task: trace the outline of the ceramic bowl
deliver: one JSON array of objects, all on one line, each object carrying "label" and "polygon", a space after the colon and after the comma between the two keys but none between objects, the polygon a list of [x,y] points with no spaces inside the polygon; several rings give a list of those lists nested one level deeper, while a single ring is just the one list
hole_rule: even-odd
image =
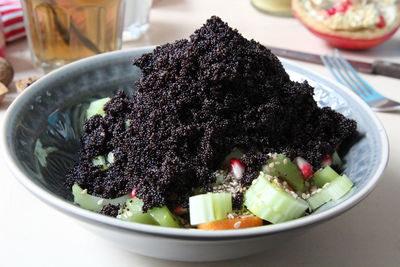
[{"label": "ceramic bowl", "polygon": [[152,50],[151,48],[140,49],[108,53],[77,61],[48,74],[32,85],[15,100],[8,110],[3,123],[1,140],[3,157],[14,175],[27,189],[44,202],[80,222],[85,227],[121,247],[140,254],[158,258],[187,261],[214,261],[241,257],[267,250],[272,247],[284,247],[287,240],[308,231],[312,231],[314,226],[339,215],[354,206],[369,194],[375,186],[387,163],[388,157],[388,141],[383,127],[369,107],[356,95],[342,86],[308,71],[287,61],[282,61],[291,78],[297,80],[308,80],[315,88],[315,98],[321,106],[328,106],[358,121],[358,130],[363,137],[356,144],[352,146],[344,158],[346,162],[345,172],[355,183],[354,189],[344,198],[324,206],[311,215],[288,222],[248,229],[219,231],[205,231],[193,229],[176,229],[126,222],[85,210],[73,204],[71,194],[63,185],[67,171],[72,165],[77,156],[84,112],[90,101],[102,97],[114,95],[117,90],[134,91],[134,82],[140,78],[140,71],[131,64],[132,59]]}]

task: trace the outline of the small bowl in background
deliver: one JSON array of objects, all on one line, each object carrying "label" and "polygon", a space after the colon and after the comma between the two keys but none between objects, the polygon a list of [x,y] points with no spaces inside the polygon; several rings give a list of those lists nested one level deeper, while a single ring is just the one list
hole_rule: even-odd
[{"label": "small bowl in background", "polygon": [[388,26],[383,30],[368,30],[349,32],[351,31],[334,31],[326,27],[319,21],[309,16],[299,2],[299,0],[292,0],[292,10],[293,16],[297,18],[308,30],[318,37],[324,40],[332,46],[352,50],[362,50],[378,46],[382,44],[392,37],[396,33],[400,26],[400,8],[398,8],[398,13],[397,18],[393,24]]}]

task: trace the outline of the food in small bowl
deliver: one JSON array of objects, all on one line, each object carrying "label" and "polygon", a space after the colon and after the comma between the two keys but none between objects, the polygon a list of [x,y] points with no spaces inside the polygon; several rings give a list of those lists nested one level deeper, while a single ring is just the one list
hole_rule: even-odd
[{"label": "food in small bowl", "polygon": [[[340,214],[356,204],[371,191],[381,175],[387,161],[387,140],[381,125],[367,105],[354,94],[341,87],[286,61],[281,62],[266,48],[254,41],[247,40],[218,18],[214,17],[188,39],[158,47],[109,53],[82,60],[59,69],[38,80],[11,105],[6,116],[2,139],[5,160],[19,180],[41,200],[82,222],[84,226],[120,246],[141,254],[166,259],[193,261],[208,261],[229,259],[257,253],[272,247],[283,247],[288,240],[316,224]],[[343,157],[342,174],[335,171],[335,166],[341,165],[335,154],[336,148]],[[361,138],[350,146],[345,145],[356,129]],[[141,69],[132,67],[131,58]]]},{"label": "food in small bowl", "polygon": [[292,6],[293,14],[313,33],[317,36],[323,39],[333,46],[342,48],[358,50],[370,48],[381,44],[394,35],[400,25],[400,4],[394,0],[383,1],[373,0],[366,1],[356,0],[321,0],[292,0]]}]

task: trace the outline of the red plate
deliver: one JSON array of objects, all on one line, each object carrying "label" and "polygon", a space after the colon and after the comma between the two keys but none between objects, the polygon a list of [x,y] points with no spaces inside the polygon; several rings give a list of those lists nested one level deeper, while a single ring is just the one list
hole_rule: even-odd
[{"label": "red plate", "polygon": [[294,9],[292,14],[310,31],[315,35],[329,43],[331,46],[342,48],[354,50],[359,50],[371,48],[379,45],[383,43],[393,36],[396,32],[400,26],[399,24],[390,32],[382,36],[376,38],[370,39],[364,39],[350,38],[329,34],[321,32],[313,28],[304,21],[298,14]]}]

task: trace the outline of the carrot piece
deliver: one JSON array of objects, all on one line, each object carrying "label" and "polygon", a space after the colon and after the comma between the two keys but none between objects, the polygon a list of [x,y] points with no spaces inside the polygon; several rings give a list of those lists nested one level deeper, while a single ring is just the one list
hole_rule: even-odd
[{"label": "carrot piece", "polygon": [[236,218],[232,219],[228,219],[228,218],[216,221],[201,224],[197,226],[198,229],[207,230],[224,230],[237,229],[244,228],[255,227],[263,225],[263,220],[260,218],[256,216],[252,216],[250,217]]}]

